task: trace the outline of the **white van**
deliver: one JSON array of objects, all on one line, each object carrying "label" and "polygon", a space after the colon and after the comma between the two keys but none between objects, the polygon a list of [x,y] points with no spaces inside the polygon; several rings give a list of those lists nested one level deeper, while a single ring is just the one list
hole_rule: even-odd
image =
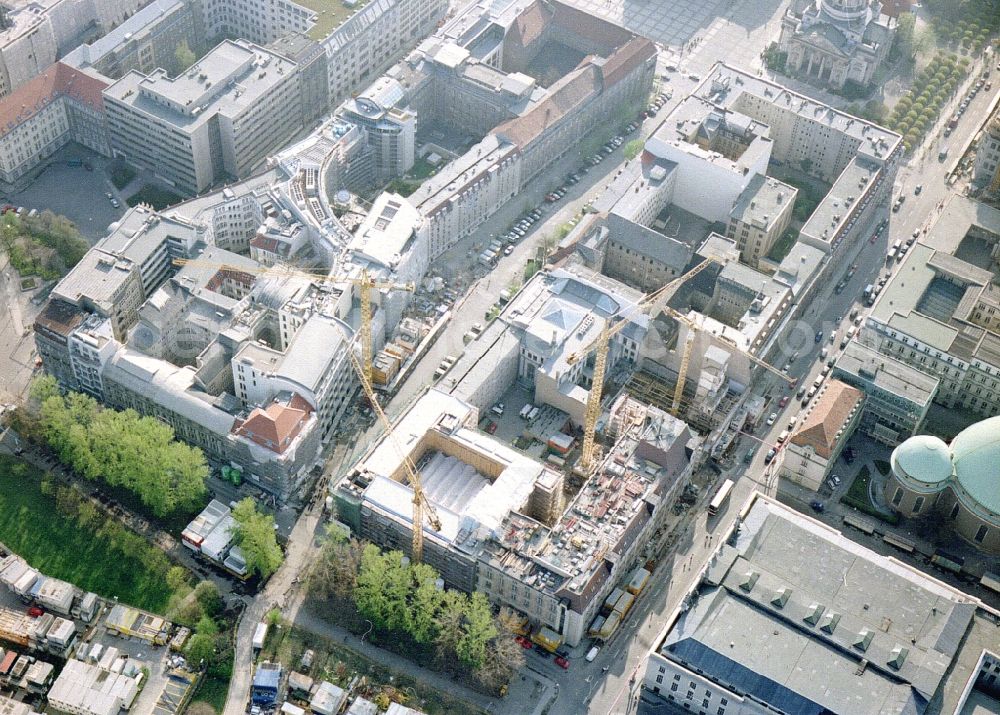
[{"label": "white van", "polygon": [[540,412],[540,408],[534,405],[528,414],[527,419],[529,422],[534,421],[538,416]]},{"label": "white van", "polygon": [[784,429],[779,435],[776,442],[777,444],[781,444],[785,442],[789,436],[789,431]]},{"label": "white van", "polygon": [[600,646],[595,644],[588,652],[585,657],[586,662],[593,662],[596,658],[600,650]]},{"label": "white van", "polygon": [[530,403],[524,405],[521,409],[518,416],[522,419],[527,419],[528,415],[533,407]]}]

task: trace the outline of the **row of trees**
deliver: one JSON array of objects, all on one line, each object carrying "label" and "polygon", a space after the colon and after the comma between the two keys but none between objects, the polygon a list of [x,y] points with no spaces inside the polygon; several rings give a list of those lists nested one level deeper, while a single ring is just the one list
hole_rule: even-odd
[{"label": "row of trees", "polygon": [[984,50],[990,39],[1000,28],[1000,4],[995,0],[929,0],[926,4],[931,16],[931,25],[937,38],[953,47],[967,51],[971,54],[980,53]]},{"label": "row of trees", "polygon": [[204,502],[208,469],[201,450],[175,441],[173,429],[153,417],[144,417],[132,410],[118,411],[103,407],[90,396],[73,392],[61,394],[53,377],[43,376],[33,383],[31,393],[37,412],[38,430],[63,462],[88,479],[99,479],[110,485],[131,491],[155,516],[162,517],[174,512],[194,510]]},{"label": "row of trees", "polygon": [[904,143],[908,151],[916,146],[924,135],[934,124],[942,107],[954,93],[965,74],[970,62],[968,58],[959,58],[952,54],[938,53],[916,77],[912,87],[896,104],[887,119],[887,125],[904,136]]},{"label": "row of trees", "polygon": [[23,277],[34,275],[47,280],[58,278],[81,259],[88,249],[88,244],[81,236],[75,225],[67,218],[47,210],[34,217],[18,216],[13,212],[8,212],[0,218],[0,244],[9,257],[11,264]]},{"label": "row of trees", "polygon": [[413,650],[428,650],[433,654],[440,668],[470,672],[487,688],[495,692],[508,681],[524,661],[523,651],[513,637],[517,623],[515,615],[506,608],[495,616],[485,596],[479,592],[468,595],[458,591],[444,589],[437,570],[425,564],[411,564],[400,551],[383,552],[377,546],[344,537],[339,530],[332,530],[312,573],[310,586],[314,597],[353,603],[359,616],[370,621],[372,627],[398,644],[409,641]]}]

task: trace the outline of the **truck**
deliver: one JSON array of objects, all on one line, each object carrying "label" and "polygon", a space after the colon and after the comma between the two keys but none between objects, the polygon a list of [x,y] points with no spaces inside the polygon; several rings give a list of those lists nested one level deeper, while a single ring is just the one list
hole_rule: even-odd
[{"label": "truck", "polygon": [[632,572],[626,590],[630,593],[637,597],[643,591],[647,584],[651,574],[647,569],[639,567]]},{"label": "truck", "polygon": [[532,642],[551,653],[555,653],[563,643],[562,637],[554,631],[548,628],[543,626],[531,636]]},{"label": "truck", "polygon": [[252,642],[252,646],[255,651],[260,651],[263,647],[267,636],[268,628],[268,624],[262,621],[263,622],[258,623],[255,630]]}]

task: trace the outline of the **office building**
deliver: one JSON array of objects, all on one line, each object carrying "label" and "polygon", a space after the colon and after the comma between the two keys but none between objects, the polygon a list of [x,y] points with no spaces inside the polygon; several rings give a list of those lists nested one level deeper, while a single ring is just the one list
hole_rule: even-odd
[{"label": "office building", "polygon": [[956,713],[970,679],[979,674],[979,654],[995,646],[997,613],[970,596],[891,557],[882,556],[854,542],[832,528],[756,493],[740,511],[740,525],[719,546],[686,600],[686,606],[670,615],[667,627],[645,664],[639,712],[698,712],[726,715],[827,713],[831,715],[866,715]]},{"label": "office building", "polygon": [[842,90],[848,83],[864,89],[873,83],[875,74],[889,53],[895,35],[896,19],[883,13],[883,3],[879,0],[798,0],[792,3],[782,19],[779,47],[787,56],[785,72],[819,86]]},{"label": "office building", "polygon": [[1000,415],[971,425],[961,432],[949,443],[931,435],[920,435],[909,438],[893,451],[891,459],[892,471],[885,487],[885,499],[893,509],[908,519],[924,519],[933,514],[942,515],[948,528],[976,548],[992,555],[1000,555],[1000,482],[996,467],[1000,458]]},{"label": "office building", "polygon": [[105,90],[104,97],[111,143],[115,155],[149,171],[185,193],[197,193],[224,179],[246,176],[274,149],[289,139],[304,126],[302,86],[296,77],[298,64],[250,42],[226,40],[181,75],[174,78],[160,68],[149,75],[133,70]]},{"label": "office building", "polygon": [[788,227],[792,216],[792,210],[798,190],[775,179],[757,173],[738,198],[730,213],[726,234],[730,238],[735,239],[740,250],[741,261],[754,268],[758,267],[761,258],[766,257]]},{"label": "office building", "polygon": [[995,195],[1000,187],[1000,108],[998,108],[987,121],[976,147],[973,174],[973,182],[976,187],[983,189],[988,195]]},{"label": "office building", "polygon": [[859,340],[852,340],[838,357],[831,373],[831,378],[843,382],[864,392],[866,397],[859,427],[860,431],[879,442],[894,447],[906,438],[919,433],[940,384],[938,377],[923,372],[865,345]]},{"label": "office building", "polygon": [[101,154],[110,155],[110,150],[105,123],[102,92],[109,85],[106,81],[79,71],[58,61],[0,100],[0,183],[10,185],[30,179],[33,171],[57,151],[71,141],[75,141]]},{"label": "office building", "polygon": [[1000,250],[1000,211],[965,197],[952,195],[926,236],[912,246],[878,297],[865,325],[872,330],[880,352],[941,380],[935,401],[944,406],[967,409],[979,415],[992,416],[1000,412],[1000,292],[996,284],[997,260]]},{"label": "office building", "polygon": [[861,418],[865,396],[863,392],[837,380],[829,379],[823,383],[816,398],[800,416],[799,424],[792,429],[782,456],[780,475],[799,485],[817,491],[830,474],[845,445],[852,435]]}]

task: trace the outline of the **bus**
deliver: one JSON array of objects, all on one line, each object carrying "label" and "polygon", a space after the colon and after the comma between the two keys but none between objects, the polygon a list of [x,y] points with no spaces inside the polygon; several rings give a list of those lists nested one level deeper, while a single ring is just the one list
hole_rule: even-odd
[{"label": "bus", "polygon": [[708,507],[708,514],[712,516],[716,515],[720,510],[729,500],[734,484],[732,480],[727,479],[722,485],[716,493]]}]

